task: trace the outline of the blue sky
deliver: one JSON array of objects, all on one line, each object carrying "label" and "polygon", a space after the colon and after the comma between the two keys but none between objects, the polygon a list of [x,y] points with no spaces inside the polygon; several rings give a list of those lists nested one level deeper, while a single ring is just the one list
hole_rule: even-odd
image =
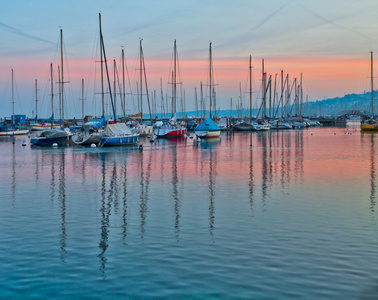
[{"label": "blue sky", "polygon": [[[248,75],[248,56],[253,55],[255,96],[258,102],[258,87],[260,83],[261,59],[265,59],[266,71],[273,76],[282,69],[290,71],[290,78],[299,77],[302,71],[306,82],[306,92],[311,100],[339,96],[353,92],[359,93],[369,89],[369,52],[378,50],[378,1],[323,0],[307,1],[211,1],[28,1],[16,1],[3,2],[0,14],[0,33],[2,41],[0,45],[0,104],[2,115],[11,115],[10,93],[10,68],[14,67],[17,85],[16,112],[31,115],[35,101],[35,78],[39,81],[39,91],[41,99],[41,112],[48,109],[48,96],[47,83],[50,62],[57,61],[59,54],[59,28],[63,28],[68,69],[71,73],[67,103],[73,101],[68,114],[80,116],[79,104],[81,81],[76,79],[74,72],[88,74],[93,67],[74,63],[81,60],[94,61],[98,36],[98,12],[102,13],[102,25],[108,59],[119,58],[122,45],[125,50],[129,65],[130,77],[134,76],[134,61],[138,55],[139,39],[143,38],[143,47],[150,89],[160,90],[160,76],[166,85],[169,69],[166,62],[172,58],[173,39],[177,39],[180,59],[184,61],[198,61],[198,79],[185,80],[186,68],[181,69],[183,86],[186,92],[187,109],[193,109],[194,87],[198,87],[200,81],[205,81],[209,41],[212,41],[217,88],[218,103],[222,107],[229,109],[229,99],[239,97],[239,82],[244,88]],[[234,65],[228,63],[226,68],[216,61],[235,61]],[[352,62],[349,76],[339,74],[348,73],[348,68],[339,68]],[[86,98],[93,98],[94,91],[88,91]],[[156,60],[149,71],[148,60]],[[233,77],[223,76],[228,72],[232,73]],[[162,66],[156,64],[161,59]],[[245,66],[240,62],[245,60]]]}]

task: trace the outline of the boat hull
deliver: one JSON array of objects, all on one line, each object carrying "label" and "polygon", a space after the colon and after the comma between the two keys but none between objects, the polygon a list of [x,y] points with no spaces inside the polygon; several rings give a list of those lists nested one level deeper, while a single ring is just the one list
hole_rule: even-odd
[{"label": "boat hull", "polygon": [[254,131],[266,131],[270,130],[270,126],[265,124],[253,124]]},{"label": "boat hull", "polygon": [[378,127],[374,124],[365,124],[361,125],[361,130],[364,131],[377,131],[378,129]]},{"label": "boat hull", "polygon": [[254,129],[253,125],[246,124],[244,125],[235,125],[234,128],[236,131],[254,131]]},{"label": "boat hull", "polygon": [[153,133],[153,127],[151,126],[141,125],[143,126],[138,126],[134,128],[131,129],[132,132],[136,134],[139,134],[139,136],[151,136]]},{"label": "boat hull", "polygon": [[0,136],[4,136],[19,135],[25,135],[29,133],[29,130],[12,130],[10,131],[4,131],[0,132]]},{"label": "boat hull", "polygon": [[32,125],[30,128],[31,131],[41,131],[51,129],[58,129],[62,127],[62,125],[58,125],[54,124],[53,125],[52,127],[51,124],[48,124],[44,125]]},{"label": "boat hull", "polygon": [[100,137],[99,141],[99,145],[102,147],[103,146],[121,146],[134,145],[138,143],[139,139],[139,134],[132,134],[134,135],[124,136],[104,137]]},{"label": "boat hull", "polygon": [[195,131],[195,133],[198,137],[203,138],[215,138],[219,137],[221,132],[220,130],[215,130],[217,131]]},{"label": "boat hull", "polygon": [[185,128],[167,129],[163,128],[155,128],[154,130],[154,134],[158,137],[165,137],[169,138],[174,137],[181,137],[186,135],[187,129]]},{"label": "boat hull", "polygon": [[100,141],[100,137],[101,137],[100,133],[94,133],[90,134],[84,135],[81,136],[80,134],[76,135],[73,136],[73,142],[77,145],[85,145],[98,144]]},{"label": "boat hull", "polygon": [[63,145],[70,144],[72,143],[72,139],[71,136],[64,136],[60,137],[51,137],[53,138],[37,137],[31,138],[31,142],[30,140],[31,145],[36,146],[51,146],[54,144]]}]

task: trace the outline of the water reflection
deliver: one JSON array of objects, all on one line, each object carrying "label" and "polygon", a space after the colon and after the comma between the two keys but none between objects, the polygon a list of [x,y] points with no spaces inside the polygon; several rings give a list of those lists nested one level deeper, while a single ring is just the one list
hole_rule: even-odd
[{"label": "water reflection", "polygon": [[106,169],[105,158],[102,161],[102,168],[101,172],[102,176],[101,189],[101,206],[100,210],[101,216],[101,229],[99,247],[101,251],[98,256],[100,259],[100,269],[105,279],[106,277],[105,272],[105,268],[107,260],[105,254],[108,247],[108,232],[110,212],[109,205],[106,204]]},{"label": "water reflection", "polygon": [[211,147],[210,149],[209,170],[209,191],[210,195],[209,212],[209,231],[211,236],[213,236],[213,232],[215,219],[214,215],[215,211],[214,200],[215,193],[215,189],[216,163],[216,157],[213,158],[213,154],[214,156],[217,155],[213,153],[213,149]]},{"label": "water reflection", "polygon": [[253,134],[250,134],[250,138],[249,157],[249,180],[248,184],[249,188],[249,197],[250,207],[253,212],[253,204],[254,200],[253,197],[255,184],[254,181],[254,176],[253,165],[254,167],[253,160]]},{"label": "water reflection", "polygon": [[375,181],[376,181],[375,161],[375,157],[374,140],[375,135],[371,134],[371,138],[370,163],[370,208],[373,213],[375,212],[375,206],[376,202],[375,197],[376,189],[376,185]]},{"label": "water reflection", "polygon": [[66,191],[65,170],[65,154],[63,150],[60,155],[59,179],[59,203],[61,211],[61,232],[60,236],[61,252],[61,258],[62,262],[65,262],[65,257],[67,253],[66,248],[66,241],[67,237],[66,226]]},{"label": "water reflection", "polygon": [[147,214],[147,201],[145,193],[144,166],[143,161],[144,151],[140,153],[140,161],[139,159],[140,167],[140,211],[139,209],[140,217],[140,236],[143,241],[145,231],[145,227]]},{"label": "water reflection", "polygon": [[180,204],[178,186],[179,178],[178,174],[177,159],[177,145],[175,145],[172,149],[172,178],[171,182],[172,184],[172,197],[174,202],[175,222],[174,226],[175,230],[175,236],[177,241],[179,240],[180,226]]},{"label": "water reflection", "polygon": [[12,147],[12,180],[11,185],[12,201],[12,205],[14,208],[15,202],[16,196],[15,198],[16,192],[16,159],[15,148],[15,144],[13,144]]},{"label": "water reflection", "polygon": [[267,184],[268,170],[268,166],[267,151],[268,153],[267,144],[267,132],[262,132],[262,134],[258,136],[261,138],[262,154],[262,181],[261,185],[262,193],[262,201],[263,209],[264,211],[266,207],[266,203],[267,189]]},{"label": "water reflection", "polygon": [[55,155],[51,155],[51,168],[50,191],[50,196],[51,202],[54,202],[55,198],[55,191],[56,187],[55,178]]},{"label": "water reflection", "polygon": [[201,161],[205,164],[208,160],[208,169],[209,167],[208,176],[208,180],[209,196],[210,196],[208,209],[209,211],[209,232],[213,239],[214,238],[215,218],[215,201],[216,179],[217,171],[216,173],[217,159],[217,153],[216,146],[220,144],[221,140],[220,138],[214,138],[210,139],[204,140],[200,143],[202,149],[207,150],[202,152],[202,156]]},{"label": "water reflection", "polygon": [[123,198],[122,196],[123,204],[122,219],[123,223],[122,227],[123,231],[122,232],[124,243],[125,244],[126,244],[127,230],[127,219],[128,209],[127,198],[128,194],[127,187],[128,184],[127,179],[127,164],[126,159],[123,165],[123,190]]}]

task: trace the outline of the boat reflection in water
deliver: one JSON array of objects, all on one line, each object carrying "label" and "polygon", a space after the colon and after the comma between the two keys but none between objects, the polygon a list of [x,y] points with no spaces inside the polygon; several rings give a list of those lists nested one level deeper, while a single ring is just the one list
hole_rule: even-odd
[{"label": "boat reflection in water", "polygon": [[[85,290],[85,286],[94,286],[97,292],[112,298],[119,296],[177,296],[194,294],[209,298],[208,285],[220,290],[219,297],[233,298],[236,285],[248,299],[259,298],[260,294],[255,294],[249,283],[258,282],[255,287],[275,299],[282,298],[281,286],[277,287],[277,292],[270,294],[272,276],[289,285],[304,299],[309,291],[312,298],[318,299],[325,295],[317,290],[327,291],[326,296],[344,294],[345,285],[332,280],[335,273],[351,286],[360,275],[347,276],[349,270],[373,278],[376,273],[374,251],[377,245],[373,244],[376,228],[365,224],[376,224],[376,197],[375,134],[363,134],[358,130],[349,136],[341,130],[322,128],[297,131],[279,131],[222,133],[221,138],[197,141],[187,138],[170,140],[160,139],[152,142],[142,138],[143,152],[136,147],[96,148],[73,147],[41,148],[21,147],[22,138],[0,143],[0,149],[3,154],[1,179],[4,184],[0,217],[4,225],[0,233],[3,242],[0,261],[11,261],[13,274],[4,281],[6,298],[19,295],[14,292],[17,282],[28,282],[30,292],[41,298],[48,298],[51,286],[56,291],[64,280],[72,287],[71,292],[64,291],[66,299],[74,294],[81,298],[97,296]],[[297,290],[297,282],[303,278],[308,278],[309,289]],[[332,282],[331,287],[314,279],[321,276]],[[360,251],[369,260],[361,268]],[[346,266],[340,265],[340,252]],[[371,287],[374,282],[367,282],[364,289]],[[310,254],[314,261],[308,259]]]}]

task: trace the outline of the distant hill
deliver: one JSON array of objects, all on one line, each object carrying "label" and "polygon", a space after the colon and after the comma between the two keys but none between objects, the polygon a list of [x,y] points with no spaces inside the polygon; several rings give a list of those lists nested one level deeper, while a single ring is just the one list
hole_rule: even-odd
[{"label": "distant hill", "polygon": [[[371,101],[371,92],[366,92],[361,94],[348,94],[341,97],[330,98],[321,100],[311,101],[303,104],[303,115],[312,116],[318,116],[323,115],[332,116],[336,115],[340,112],[348,110],[361,110],[370,111]],[[241,110],[232,110],[232,117],[248,117],[250,112],[249,113],[249,108],[245,108]],[[189,111],[185,113],[177,113],[177,118],[184,118],[185,116],[192,117],[201,116],[201,112]],[[217,116],[231,116],[231,109],[221,110],[217,111]],[[378,111],[378,103],[376,103],[374,110],[376,115]],[[254,117],[257,113],[258,109],[253,109],[252,114]],[[205,111],[205,115],[209,117],[209,111]],[[144,113],[144,118],[148,118],[150,116]],[[161,116],[161,114],[156,114],[159,118],[165,116]],[[378,91],[374,91],[374,98],[377,92]]]}]

